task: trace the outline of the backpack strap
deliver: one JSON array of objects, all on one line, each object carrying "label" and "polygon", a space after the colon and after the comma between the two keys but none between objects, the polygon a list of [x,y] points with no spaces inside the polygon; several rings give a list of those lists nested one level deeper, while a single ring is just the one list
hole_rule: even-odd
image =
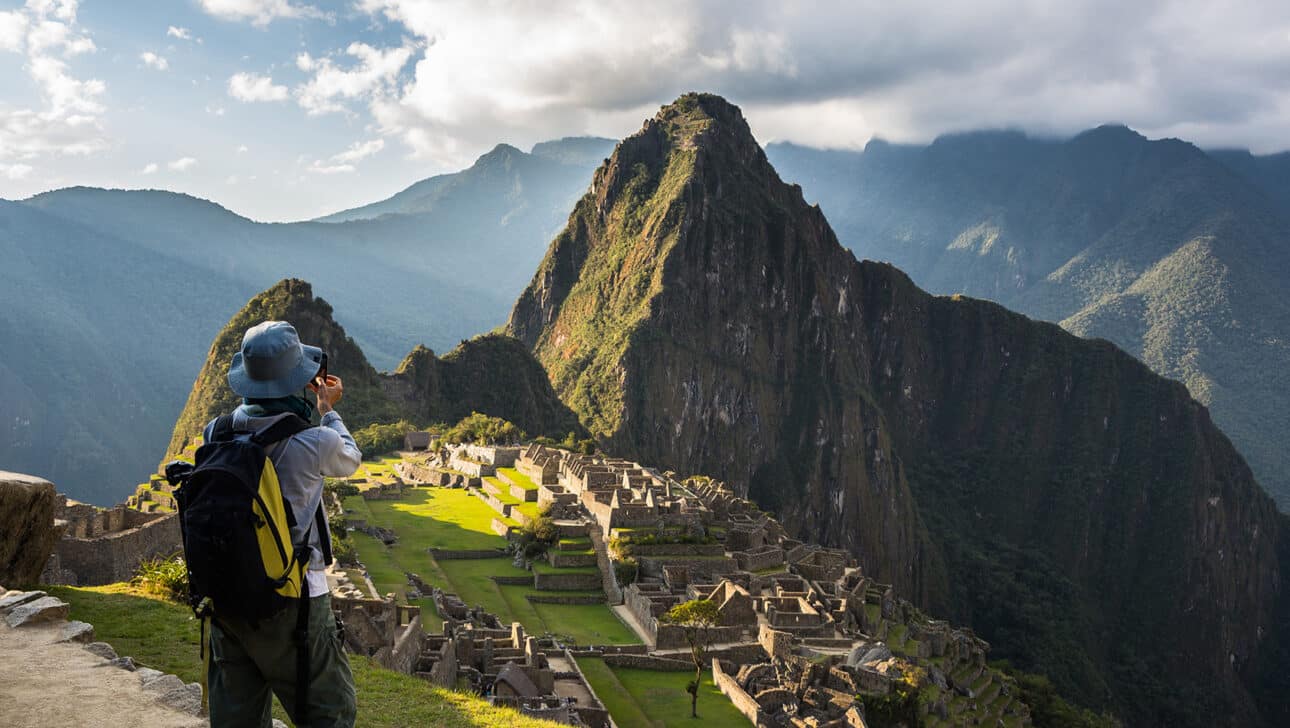
[{"label": "backpack strap", "polygon": [[312,427],[310,423],[297,415],[292,414],[278,420],[253,434],[252,439],[255,443],[263,447],[285,440]]},{"label": "backpack strap", "polygon": [[331,565],[333,561],[333,557],[330,540],[330,533],[326,523],[322,504],[321,501],[315,514],[315,523],[320,542],[323,561],[324,565]]},{"label": "backpack strap", "polygon": [[216,418],[212,430],[212,442],[218,442],[231,440],[235,432],[232,414],[225,414]]}]

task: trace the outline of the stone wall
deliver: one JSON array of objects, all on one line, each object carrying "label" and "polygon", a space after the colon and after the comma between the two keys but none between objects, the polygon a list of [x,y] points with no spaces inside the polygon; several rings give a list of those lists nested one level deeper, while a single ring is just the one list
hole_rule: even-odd
[{"label": "stone wall", "polygon": [[505,550],[501,549],[455,550],[450,550],[431,547],[427,551],[437,560],[467,560],[497,558],[506,556]]},{"label": "stone wall", "polygon": [[643,557],[638,557],[642,575],[653,577],[662,577],[662,565],[686,567],[691,581],[695,581],[697,576],[712,576],[718,574],[726,574],[734,571],[738,568],[733,558],[725,557],[710,558],[696,557]]},{"label": "stone wall", "polygon": [[[75,574],[75,585],[99,585],[130,580],[141,562],[150,558],[168,557],[182,550],[182,541],[177,514],[165,514],[132,528],[94,538],[81,538],[65,537],[55,545],[59,564],[65,576],[69,573]],[[147,514],[138,515],[147,518]]]},{"label": "stone wall", "polygon": [[769,717],[757,702],[737,683],[733,677],[725,673],[718,660],[714,659],[712,669],[714,683],[731,701],[738,710],[756,726],[760,727],[769,725]]},{"label": "stone wall", "polygon": [[[657,624],[655,632],[656,649],[676,649],[690,646],[686,640],[684,628],[654,620]],[[740,626],[730,626],[728,627],[714,627],[709,630],[713,643],[722,643],[739,642],[745,640],[747,635],[752,631],[752,627]]]},{"label": "stone wall", "polygon": [[733,556],[741,570],[753,572],[768,568],[785,563],[785,552],[781,547],[773,546],[752,551],[736,552]]},{"label": "stone wall", "polygon": [[597,557],[597,563],[600,572],[602,588],[609,604],[623,604],[623,592],[619,584],[611,561],[608,556],[607,548],[602,534],[599,529],[589,528],[588,533]]},{"label": "stone wall", "polygon": [[597,573],[545,573],[535,572],[533,582],[536,589],[551,591],[592,590],[600,587],[602,583],[601,575]]},{"label": "stone wall", "polygon": [[606,655],[603,659],[605,664],[615,667],[641,669],[666,672],[687,672],[695,670],[693,663],[687,660],[668,658],[649,655]]}]

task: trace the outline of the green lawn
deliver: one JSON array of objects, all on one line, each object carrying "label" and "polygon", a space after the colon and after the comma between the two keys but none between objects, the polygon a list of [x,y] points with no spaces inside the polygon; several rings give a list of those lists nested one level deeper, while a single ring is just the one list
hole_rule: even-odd
[{"label": "green lawn", "polygon": [[[132,656],[138,664],[176,674],[188,683],[200,680],[199,627],[187,607],[152,597],[121,583],[99,587],[45,587],[50,593],[70,603],[72,618],[93,623],[98,639],[112,644],[119,654]],[[412,725],[429,725],[447,728],[559,728],[559,724],[526,717],[513,710],[491,706],[481,698],[436,687],[421,679],[382,669],[363,657],[350,655],[357,691],[359,725],[376,728],[399,728]],[[275,699],[274,715],[285,721],[286,717]]]},{"label": "green lawn", "polygon": [[535,502],[524,501],[510,494],[509,489],[510,486],[498,479],[491,477],[487,477],[483,479],[498,488],[500,492],[495,494],[499,501],[513,506],[513,510],[517,510],[530,518],[536,518],[539,512],[539,504]]},{"label": "green lawn", "polygon": [[499,473],[503,474],[515,484],[527,490],[536,490],[539,486],[528,477],[514,468],[509,468],[503,467],[497,469]]},{"label": "green lawn", "polygon": [[693,672],[667,672],[609,667],[600,658],[577,658],[578,665],[620,728],[680,728],[700,725],[706,728],[744,727],[751,724],[712,683],[710,672],[706,671],[698,701],[699,719],[690,718],[690,697],[684,689],[693,676]]},{"label": "green lawn", "polygon": [[[406,601],[406,572],[416,573],[427,582],[457,594],[470,607],[481,605],[507,624],[519,620],[530,633],[551,633],[568,637],[580,644],[638,644],[640,639],[604,605],[569,605],[533,604],[524,597],[538,592],[530,585],[497,585],[490,576],[531,576],[530,572],[514,567],[509,558],[435,560],[425,549],[432,546],[449,549],[478,549],[502,547],[507,541],[489,530],[491,520],[498,515],[482,501],[461,489],[417,488],[399,501],[365,500],[356,496],[345,499],[344,508],[373,525],[393,529],[399,542],[389,548],[374,538],[355,532],[350,535],[380,594],[393,592]],[[438,632],[441,620],[426,599],[423,603],[423,625],[427,631]],[[536,562],[535,569],[545,572],[599,573],[595,566],[556,570],[545,562]],[[537,503],[523,505],[536,511]]]}]

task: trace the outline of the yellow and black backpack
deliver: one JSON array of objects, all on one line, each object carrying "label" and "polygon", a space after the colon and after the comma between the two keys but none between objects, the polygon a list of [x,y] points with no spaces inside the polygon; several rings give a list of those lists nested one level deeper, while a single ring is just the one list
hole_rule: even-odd
[{"label": "yellow and black backpack", "polygon": [[[234,430],[230,414],[216,419],[210,439],[197,450],[194,465],[187,473],[176,473],[181,484],[175,491],[189,582],[190,604],[199,618],[213,616],[240,618],[254,622],[271,617],[296,600],[308,601],[305,575],[311,555],[308,531],[302,544],[291,541],[291,528],[296,525],[293,511],[283,496],[274,466],[264,449],[271,444],[288,439],[311,426],[306,420],[291,414],[256,432]],[[330,543],[320,506],[315,519],[326,562],[330,562]]]}]

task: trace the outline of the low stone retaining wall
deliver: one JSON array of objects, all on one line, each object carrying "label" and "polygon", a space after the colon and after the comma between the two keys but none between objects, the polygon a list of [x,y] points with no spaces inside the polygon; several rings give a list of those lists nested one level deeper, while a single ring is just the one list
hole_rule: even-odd
[{"label": "low stone retaining wall", "polygon": [[780,565],[785,563],[785,554],[782,548],[774,547],[759,551],[736,552],[733,555],[741,570],[752,572]]},{"label": "low stone retaining wall", "polygon": [[499,585],[532,585],[534,580],[532,576],[499,576],[496,575],[488,577]]},{"label": "low stone retaining wall", "polygon": [[646,645],[593,645],[583,646],[576,649],[572,648],[568,650],[572,656],[581,657],[602,657],[615,654],[630,654],[643,655],[648,654],[650,648]]},{"label": "low stone retaining wall", "polygon": [[[659,621],[655,633],[656,649],[674,649],[688,646],[684,628]],[[741,642],[747,638],[746,633],[751,628],[744,626],[713,627],[708,631],[714,643],[722,643]]]},{"label": "low stone retaining wall", "polygon": [[638,669],[667,672],[689,672],[694,670],[694,664],[684,660],[646,655],[605,655],[604,662],[608,665],[615,667]]},{"label": "low stone retaining wall", "polygon": [[499,518],[494,518],[491,523],[491,530],[495,533],[509,539],[511,538],[514,527],[506,523]]},{"label": "low stone retaining wall", "polygon": [[600,574],[591,572],[573,573],[545,573],[535,572],[533,581],[535,588],[541,591],[570,591],[574,590],[585,591],[594,590],[601,587],[602,581]]},{"label": "low stone retaining wall", "polygon": [[596,555],[601,581],[601,587],[607,598],[608,603],[616,605],[623,603],[624,598],[622,589],[619,584],[600,529],[594,528],[588,530],[587,534],[590,538]]},{"label": "low stone retaining wall", "polygon": [[574,553],[557,550],[548,550],[547,555],[548,563],[557,568],[598,566],[598,561],[597,556],[593,551],[590,553]]},{"label": "low stone retaining wall", "polygon": [[732,645],[728,647],[711,649],[705,652],[706,656],[716,658],[737,665],[764,663],[769,659],[765,650],[757,643]]},{"label": "low stone retaining wall", "polygon": [[547,594],[530,594],[525,597],[531,603],[572,605],[602,604],[606,601],[604,595],[569,595]]},{"label": "low stone retaining wall", "polygon": [[502,549],[462,550],[451,550],[435,548],[428,548],[429,553],[438,560],[464,560],[497,558],[506,556],[506,552]]},{"label": "low stone retaining wall", "polygon": [[538,494],[536,489],[527,489],[519,485],[512,484],[509,489],[510,495],[525,502],[537,502],[538,498]]},{"label": "low stone retaining wall", "polygon": [[631,554],[639,557],[660,556],[725,556],[724,546],[720,544],[626,544]]},{"label": "low stone retaining wall", "polygon": [[717,558],[660,556],[656,557],[639,556],[638,559],[642,574],[652,577],[661,577],[663,565],[672,566],[685,566],[690,574],[690,582],[698,581],[697,577],[709,577],[715,574],[726,574],[738,570],[734,559],[726,557]]}]

